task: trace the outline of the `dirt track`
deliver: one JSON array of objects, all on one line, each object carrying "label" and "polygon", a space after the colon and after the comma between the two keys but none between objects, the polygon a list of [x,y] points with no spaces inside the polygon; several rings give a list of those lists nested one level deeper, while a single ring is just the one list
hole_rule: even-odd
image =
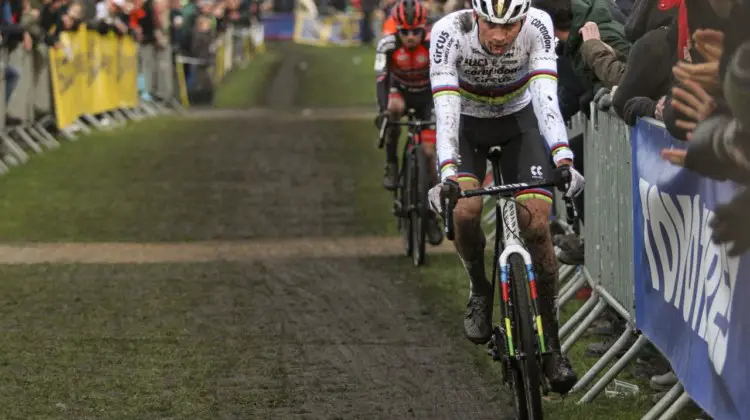
[{"label": "dirt track", "polygon": [[[221,241],[166,243],[37,243],[19,245],[0,245],[0,264],[80,263],[95,264],[189,263],[221,261],[262,261],[289,258],[332,258],[355,257],[399,256],[403,254],[403,245],[400,237],[362,237],[322,238],[304,237],[297,239],[292,239],[241,241]],[[444,242],[441,246],[430,248],[430,254],[454,252],[451,244]]]}]

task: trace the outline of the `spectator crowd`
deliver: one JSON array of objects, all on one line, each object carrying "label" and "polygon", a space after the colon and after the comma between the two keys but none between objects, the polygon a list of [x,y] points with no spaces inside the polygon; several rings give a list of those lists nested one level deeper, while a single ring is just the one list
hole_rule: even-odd
[{"label": "spectator crowd", "polygon": [[[663,157],[673,163],[684,166],[716,180],[730,179],[747,186],[750,175],[748,155],[750,114],[750,30],[745,26],[749,19],[750,2],[729,0],[535,0],[533,4],[551,15],[557,39],[560,107],[565,120],[580,112],[589,117],[592,103],[600,110],[614,112],[628,125],[635,125],[638,119],[646,117],[662,121],[673,138],[689,142],[686,150],[663,150]],[[737,255],[750,248],[750,221],[742,210],[750,205],[750,194],[741,190],[732,202],[720,207],[713,222],[715,242],[732,244],[730,253]],[[625,329],[625,324],[612,315],[594,327],[592,331],[609,337],[606,341],[589,346],[588,355],[601,357]],[[561,249],[560,262],[575,265],[584,263],[584,241],[577,236],[560,234],[554,240]],[[651,377],[651,387],[663,395],[679,380],[661,358],[661,363],[642,363],[641,372],[648,375],[664,365],[669,372]],[[570,139],[578,170],[584,170],[584,135]],[[577,203],[583,220],[585,212],[582,195]]]},{"label": "spectator crowd", "polygon": [[[9,54],[20,47],[31,52],[42,46],[61,48],[60,35],[66,31],[77,31],[83,23],[88,29],[104,34],[113,33],[119,36],[131,36],[143,47],[158,49],[171,48],[172,53],[207,59],[213,53],[211,46],[214,39],[229,26],[245,28],[260,21],[264,4],[256,0],[32,0],[0,0],[0,41]],[[21,77],[26,77],[14,66],[6,66],[4,75],[6,104],[10,100]],[[154,75],[148,74],[142,65],[145,60],[139,60],[140,90],[142,99],[152,99]],[[6,118],[10,125],[19,123],[12,118]],[[186,74],[192,73],[194,68],[187,65]]]}]

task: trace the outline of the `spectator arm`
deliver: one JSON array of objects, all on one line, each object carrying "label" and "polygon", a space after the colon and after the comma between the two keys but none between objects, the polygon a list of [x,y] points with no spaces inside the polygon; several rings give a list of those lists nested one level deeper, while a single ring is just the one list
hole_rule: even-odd
[{"label": "spectator arm", "polygon": [[25,31],[23,25],[19,24],[13,24],[9,25],[0,25],[0,33],[3,39],[3,42],[14,41],[20,41],[23,39],[23,35]]},{"label": "spectator arm", "polygon": [[28,14],[27,14],[22,17],[21,24],[23,26],[24,30],[30,34],[34,40],[39,40],[43,38],[44,32],[40,23],[40,20]]},{"label": "spectator arm", "polygon": [[[636,123],[638,118],[647,117],[655,117],[655,113],[657,101],[655,101],[647,97],[634,97],[629,99],[620,107],[615,107],[616,112],[628,125],[632,126]],[[614,95],[618,95],[616,91]]]},{"label": "spectator arm", "polygon": [[602,82],[605,87],[611,87],[618,84],[626,68],[627,64],[619,59],[616,53],[612,51],[601,41],[592,39],[584,42],[581,48],[580,52],[586,65],[593,70],[598,79]]}]

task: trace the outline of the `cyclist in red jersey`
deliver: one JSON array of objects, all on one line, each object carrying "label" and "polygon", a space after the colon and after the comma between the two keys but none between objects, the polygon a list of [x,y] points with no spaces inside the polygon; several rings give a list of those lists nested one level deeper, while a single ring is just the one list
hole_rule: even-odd
[{"label": "cyclist in red jersey", "polygon": [[[399,121],[408,109],[413,108],[420,120],[434,120],[433,101],[431,91],[429,68],[429,36],[425,29],[428,10],[417,0],[402,0],[392,9],[391,16],[397,27],[397,32],[383,37],[377,45],[375,62],[377,99],[381,115],[387,115],[390,121]],[[389,190],[393,190],[397,187],[398,169],[398,140],[401,132],[398,127],[390,127],[387,135],[385,172],[382,186]],[[437,183],[437,174],[435,144],[435,129],[421,131],[420,136],[428,161],[433,186]],[[442,241],[442,231],[435,215],[431,213],[427,234],[429,243],[436,245]]]}]

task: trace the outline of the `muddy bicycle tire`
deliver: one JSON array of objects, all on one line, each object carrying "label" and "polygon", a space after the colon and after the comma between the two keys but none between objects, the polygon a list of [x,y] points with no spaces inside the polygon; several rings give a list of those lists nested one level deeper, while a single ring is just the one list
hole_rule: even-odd
[{"label": "muddy bicycle tire", "polygon": [[405,256],[410,257],[412,256],[414,249],[412,229],[412,224],[409,209],[411,205],[411,196],[409,192],[411,189],[411,183],[410,176],[412,164],[411,153],[406,151],[402,158],[402,162],[398,188],[398,199],[400,203],[401,213],[399,216],[399,230],[402,236]]},{"label": "muddy bicycle tire", "polygon": [[421,145],[417,145],[412,148],[411,171],[411,177],[412,181],[410,189],[411,206],[409,215],[411,223],[412,239],[412,260],[414,266],[419,266],[424,264],[426,252],[426,240],[427,220],[429,209],[427,193],[429,188],[428,160]]},{"label": "muddy bicycle tire", "polygon": [[516,352],[523,354],[524,358],[511,361],[512,379],[512,386],[519,420],[543,420],[542,402],[540,385],[541,377],[541,368],[537,354],[537,336],[532,317],[533,312],[531,306],[530,287],[525,263],[520,255],[515,254],[510,256],[508,262],[510,266],[510,284],[511,288],[513,325],[512,336],[515,343]]}]

